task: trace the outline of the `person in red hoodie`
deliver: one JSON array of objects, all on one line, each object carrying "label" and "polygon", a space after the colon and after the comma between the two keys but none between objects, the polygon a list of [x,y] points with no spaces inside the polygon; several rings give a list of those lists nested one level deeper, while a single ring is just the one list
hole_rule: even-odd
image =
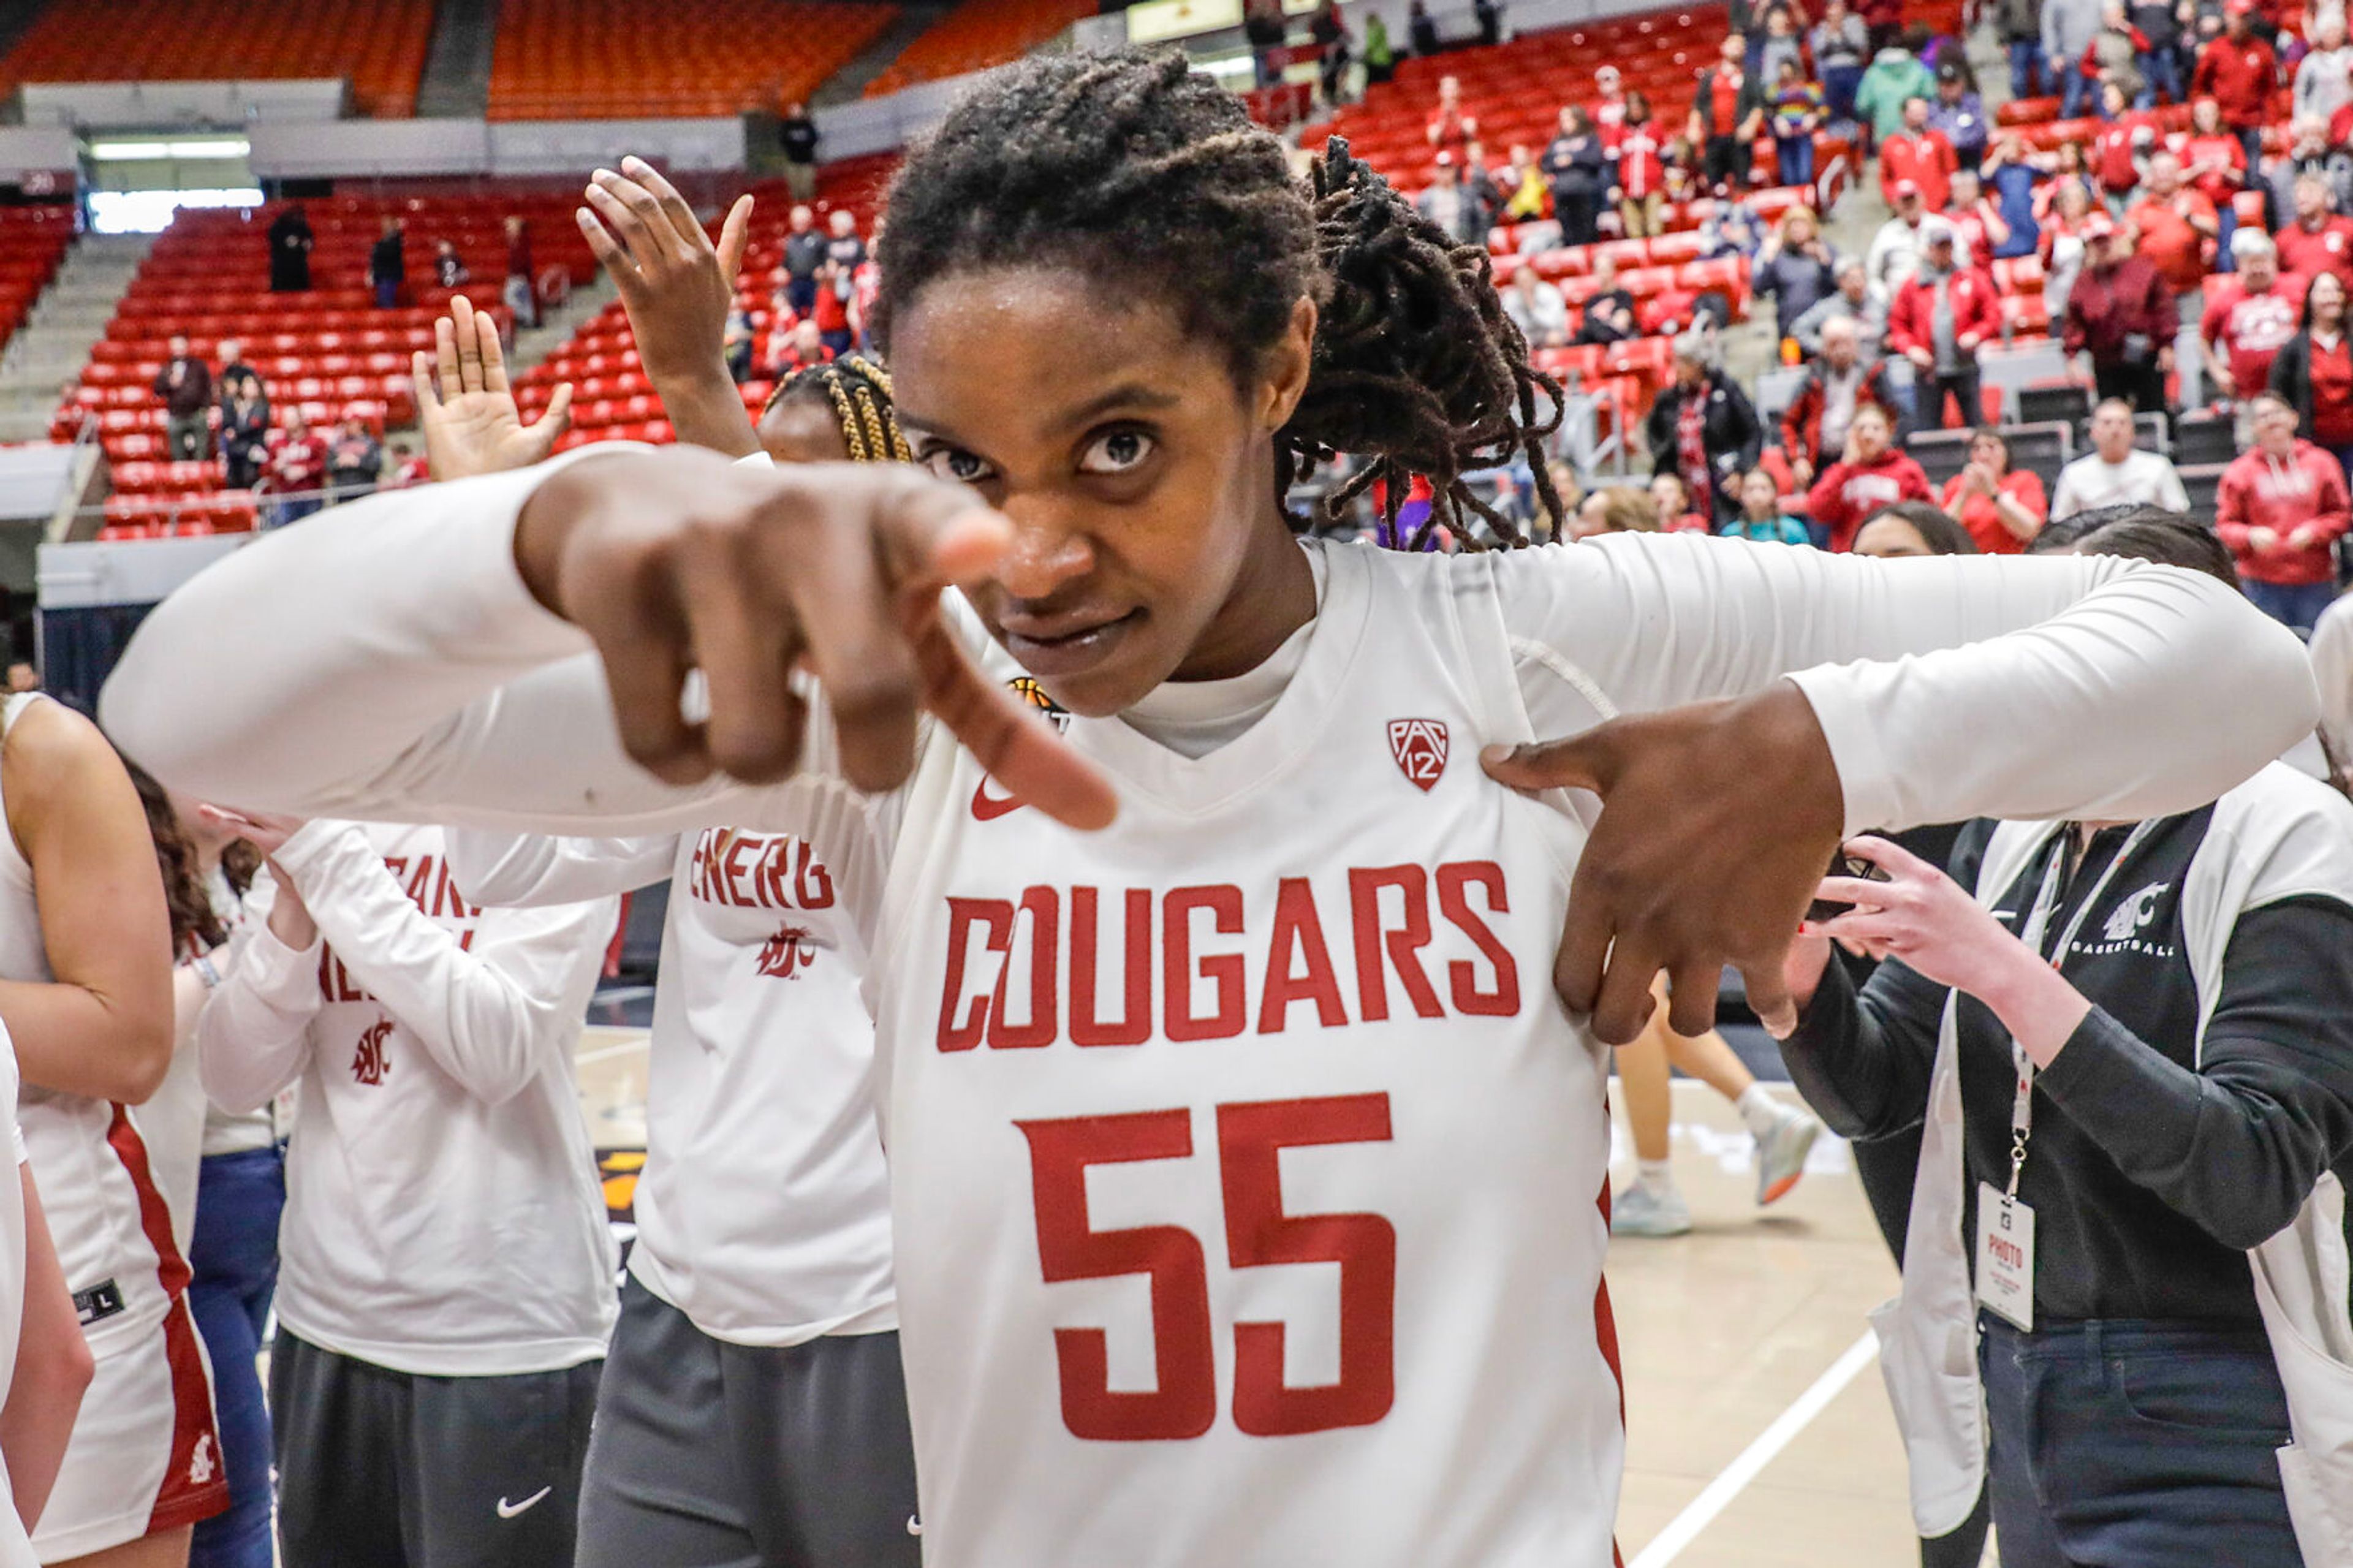
[{"label": "person in red hoodie", "polygon": [[1926,476],[1915,461],[1892,446],[1893,426],[1885,412],[1874,404],[1859,405],[1850,425],[1841,459],[1821,473],[1807,494],[1807,509],[1813,521],[1830,531],[1829,548],[1835,552],[1849,552],[1863,521],[1883,507],[1897,500],[1935,500]]},{"label": "person in red hoodie", "polygon": [[2303,277],[2281,272],[2276,247],[2257,229],[2240,230],[2231,242],[2238,270],[2209,280],[2200,328],[2210,364],[2228,365],[2231,395],[2241,402],[2252,398],[2267,387],[2272,363],[2279,351],[2296,332],[2307,283]]},{"label": "person in red hoodie", "polygon": [[325,478],[329,449],[326,440],[310,431],[299,411],[290,412],[286,425],[268,447],[268,486],[275,498],[269,508],[269,527],[282,527],[319,510],[324,503],[322,489]]},{"label": "person in red hoodie", "polygon": [[1892,208],[1896,205],[1895,193],[1900,183],[1908,180],[1915,184],[1928,211],[1940,213],[1950,200],[1950,177],[1959,168],[1954,148],[1942,132],[1928,127],[1928,100],[1916,95],[1905,100],[1903,107],[1904,130],[1884,139],[1880,147],[1880,174],[1883,195]]},{"label": "person in red hoodie", "polygon": [[2225,33],[2209,43],[2200,55],[2191,79],[2192,97],[2212,96],[2221,107],[2223,122],[2239,137],[2249,168],[2256,167],[2261,156],[2261,132],[2270,115],[2270,102],[2278,86],[2279,64],[2271,42],[2256,34],[2254,0],[2227,0]]},{"label": "person in red hoodie", "polygon": [[2149,260],[2177,292],[2200,289],[2211,267],[2220,224],[2219,215],[2209,198],[2184,184],[2180,161],[2172,151],[2160,149],[2148,157],[2138,198],[2124,216],[2135,233],[2137,250]]},{"label": "person in red hoodie", "polygon": [[[1922,260],[1898,291],[1889,309],[1886,341],[1891,351],[1904,354],[1915,367],[1916,405],[1922,425],[1973,426],[1983,419],[1978,354],[1983,343],[2000,337],[2001,322],[1998,289],[1986,270],[1957,264],[1955,228],[1943,217],[1932,217],[1922,224]],[[1947,395],[1958,405],[1957,417],[1944,416]]]},{"label": "person in red hoodie", "polygon": [[2225,468],[2217,493],[2217,529],[2235,557],[2242,585],[2254,605],[2274,618],[2308,635],[2336,596],[2334,543],[2353,520],[2345,474],[2334,456],[2296,436],[2297,415],[2285,398],[2267,392],[2253,401],[2254,446]]},{"label": "person in red hoodie", "polygon": [[2353,218],[2331,213],[2329,184],[2322,175],[2307,173],[2297,177],[2291,188],[2295,217],[2274,237],[2283,268],[2309,279],[2324,271],[2334,272],[2341,281],[2353,286]]},{"label": "person in red hoodie", "polygon": [[2141,162],[2157,143],[2158,134],[2152,112],[2131,109],[2125,87],[2114,81],[2104,82],[2099,89],[2105,121],[2094,136],[2092,150],[2093,174],[2102,195],[2116,205],[2126,201],[2142,178]]}]

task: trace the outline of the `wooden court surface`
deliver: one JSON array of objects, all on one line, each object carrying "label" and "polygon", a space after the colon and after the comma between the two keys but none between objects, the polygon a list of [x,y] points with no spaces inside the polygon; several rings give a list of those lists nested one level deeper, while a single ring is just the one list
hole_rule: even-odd
[{"label": "wooden court surface", "polygon": [[[1694,1233],[1669,1240],[1619,1239],[1607,1270],[1621,1342],[1630,1436],[1618,1537],[1629,1568],[1897,1568],[1918,1562],[1905,1505],[1904,1458],[1875,1362],[1864,1344],[1866,1310],[1893,1293],[1897,1280],[1841,1143],[1826,1135],[1816,1147],[1802,1183],[1770,1210],[1756,1209],[1747,1138],[1733,1108],[1696,1083],[1676,1081],[1673,1142],[1677,1179],[1694,1214]],[[642,1030],[590,1027],[578,1053],[582,1109],[597,1148],[642,1148],[645,1067]],[[1631,1180],[1631,1152],[1620,1134],[1612,1164],[1619,1182]]]}]

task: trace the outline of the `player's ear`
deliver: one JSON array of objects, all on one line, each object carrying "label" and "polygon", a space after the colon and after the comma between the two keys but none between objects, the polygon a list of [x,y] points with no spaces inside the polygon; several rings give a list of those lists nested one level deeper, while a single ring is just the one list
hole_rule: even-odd
[{"label": "player's ear", "polygon": [[1290,321],[1282,333],[1262,357],[1257,416],[1261,426],[1269,431],[1280,430],[1288,422],[1306,391],[1312,367],[1314,344],[1318,314],[1314,300],[1303,295],[1294,303]]}]

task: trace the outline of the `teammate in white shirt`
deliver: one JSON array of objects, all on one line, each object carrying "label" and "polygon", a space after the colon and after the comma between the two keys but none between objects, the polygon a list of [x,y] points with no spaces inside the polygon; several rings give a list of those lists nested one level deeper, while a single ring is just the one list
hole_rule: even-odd
[{"label": "teammate in white shirt", "polygon": [[[1462,503],[1457,473],[1535,442],[1534,386],[1475,247],[1456,250],[1336,149],[1312,199],[1237,100],[1177,60],[1129,53],[1025,60],[967,96],[900,175],[882,246],[880,324],[916,455],[966,491],[858,468],[750,472],[702,454],[595,451],[562,465],[379,498],[237,553],[181,589],[140,630],[106,694],[109,721],[150,764],[221,798],[551,831],[649,833],[808,812],[812,780],[831,811],[879,813],[892,840],[870,984],[926,1561],[937,1568],[1052,1564],[1579,1564],[1609,1562],[1623,1440],[1606,1289],[1605,1041],[1635,1034],[1665,967],[1679,1028],[1705,1026],[1721,963],[1739,963],[1762,1016],[1789,1025],[1778,964],[1842,828],[2000,813],[2137,815],[2211,797],[2310,726],[2314,695],[2300,647],[2221,586],[2191,574],[2082,559],[1874,562],[1717,540],[1632,536],[1573,549],[1419,556],[1298,542],[1276,501],[1299,457],[1335,447],[1436,479],[1442,519]],[[222,674],[200,723],[170,700],[165,674],[203,648]],[[1001,689],[1022,669],[1072,716],[1059,743]],[[708,718],[681,712],[691,667]]]},{"label": "teammate in white shirt", "polygon": [[615,1253],[570,1066],[580,1022],[616,921],[613,900],[529,911],[477,910],[452,885],[438,828],[249,818],[240,827],[269,857],[276,902],[203,1011],[197,1041],[206,1090],[228,1111],[251,1110],[297,1084],[270,1370],[281,1560],[291,1568],[440,1568],[444,1564],[569,1565],[573,1558],[577,1489],[600,1363],[614,1318]]},{"label": "teammate in white shirt", "polygon": [[[451,832],[450,868],[466,897],[495,905],[538,904],[615,894],[671,879],[649,1046],[646,1163],[635,1187],[635,1240],[583,1479],[582,1568],[659,1563],[913,1565],[919,1560],[915,1479],[891,1273],[887,1175],[871,1109],[872,1024],[860,993],[881,861],[872,824],[858,815],[830,841],[723,828],[641,839],[598,840]],[[631,163],[645,183],[607,173],[596,188],[613,232],[596,227],[648,364],[709,363],[711,387],[655,382],[682,434],[785,462],[905,459],[884,373],[856,356],[801,372],[779,387],[754,429],[725,370],[718,328],[670,343],[698,315],[668,308],[701,291],[729,295],[732,268],[660,175]],[[427,446],[440,479],[512,468],[527,431],[507,391],[495,323],[458,299],[438,372],[417,366]],[[736,251],[748,205],[731,218],[722,248]]]},{"label": "teammate in white shirt", "polygon": [[145,815],[122,763],[93,725],[54,700],[24,694],[0,709],[0,798],[8,831],[0,837],[0,1018],[14,1039],[25,1085],[17,1112],[65,1278],[97,1369],[33,1542],[43,1563],[174,1563],[185,1559],[190,1525],[226,1505],[206,1362],[184,1296],[188,1271],[138,1110],[164,1082],[174,1037],[171,926]]},{"label": "teammate in white shirt", "polygon": [[2124,399],[2107,399],[2095,407],[2089,430],[2094,451],[2068,463],[2061,471],[2052,498],[2050,519],[2056,523],[2078,512],[2124,505],[2154,505],[2177,513],[2189,510],[2188,493],[2172,462],[2162,455],[2135,447],[2134,406]]}]

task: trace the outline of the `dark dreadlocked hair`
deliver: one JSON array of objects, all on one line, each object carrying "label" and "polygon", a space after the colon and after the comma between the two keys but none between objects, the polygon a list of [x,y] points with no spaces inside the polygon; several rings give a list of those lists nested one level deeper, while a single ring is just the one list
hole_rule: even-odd
[{"label": "dark dreadlocked hair", "polygon": [[913,462],[913,453],[896,421],[891,379],[880,364],[852,353],[821,365],[806,366],[781,381],[762,408],[761,416],[786,402],[823,404],[838,420],[850,460],[860,462]]},{"label": "dark dreadlocked hair", "polygon": [[1561,422],[1559,386],[1529,365],[1525,341],[1503,309],[1484,247],[1452,241],[1334,137],[1305,184],[1293,178],[1282,142],[1250,121],[1240,99],[1189,68],[1182,53],[1119,52],[1030,58],[987,79],[908,160],[892,185],[879,258],[878,337],[887,345],[892,319],[934,280],[958,270],[1045,262],[1078,269],[1094,280],[1134,285],[1174,306],[1184,332],[1221,343],[1239,384],[1285,331],[1299,299],[1314,298],[1320,312],[1306,394],[1277,440],[1278,491],[1315,464],[1345,453],[1366,462],[1323,503],[1326,519],[1379,481],[1388,537],[1412,477],[1427,478],[1436,497],[1418,546],[1442,524],[1468,542],[1465,512],[1483,517],[1499,539],[1526,543],[1517,526],[1479,500],[1461,476],[1525,455],[1546,511],[1561,515],[1540,444]]}]

